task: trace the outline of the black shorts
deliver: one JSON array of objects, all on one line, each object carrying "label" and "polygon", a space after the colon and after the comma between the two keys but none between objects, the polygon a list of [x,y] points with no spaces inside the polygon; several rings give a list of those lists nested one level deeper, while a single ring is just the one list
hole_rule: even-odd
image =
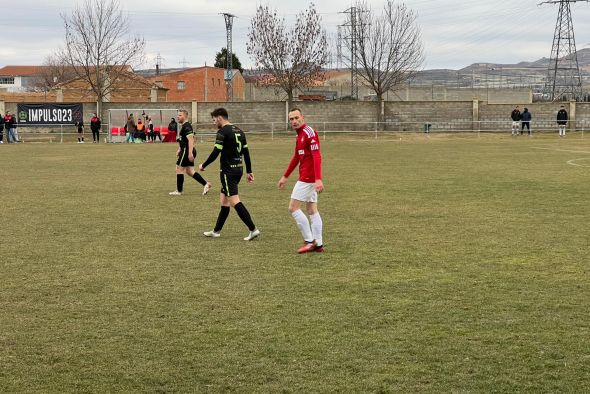
[{"label": "black shorts", "polygon": [[228,197],[238,195],[238,186],[244,171],[223,172],[223,170],[220,174],[220,179],[222,187],[221,189],[221,193]]},{"label": "black shorts", "polygon": [[[188,154],[188,148],[181,150],[180,154],[177,159],[176,164],[177,166],[184,167],[193,167],[195,166],[194,161],[189,161]],[[196,159],[197,153],[196,148],[193,148],[193,158]]]}]

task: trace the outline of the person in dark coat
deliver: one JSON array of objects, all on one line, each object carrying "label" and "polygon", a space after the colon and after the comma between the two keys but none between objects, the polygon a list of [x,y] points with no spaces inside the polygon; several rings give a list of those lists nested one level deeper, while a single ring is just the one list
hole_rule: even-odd
[{"label": "person in dark coat", "polygon": [[176,134],[178,130],[178,125],[174,117],[173,119],[172,117],[171,121],[168,126],[168,130],[170,133],[174,133],[176,136]]},{"label": "person in dark coat", "polygon": [[4,123],[4,119],[0,114],[0,144],[3,144],[3,137]]},{"label": "person in dark coat", "polygon": [[101,122],[96,113],[93,113],[93,115],[90,121],[90,126],[92,133],[93,139],[93,143],[98,143],[99,141],[99,134],[101,127]]},{"label": "person in dark coat", "polygon": [[566,110],[564,105],[561,105],[561,107],[557,114],[557,122],[559,129],[559,136],[561,137],[565,137],[568,120],[568,114]]},{"label": "person in dark coat", "polygon": [[518,135],[519,133],[520,126],[521,114],[519,107],[520,106],[516,106],[514,110],[513,110],[511,114],[512,124],[512,135]]},{"label": "person in dark coat", "polygon": [[529,112],[528,108],[524,108],[524,110],[522,114],[521,115],[521,131],[523,135],[524,133],[525,126],[527,128],[528,134],[530,137],[531,135],[531,131],[530,124],[532,119],[532,115],[531,112]]},{"label": "person in dark coat", "polygon": [[4,120],[5,127],[7,136],[7,142],[10,143],[16,143],[20,142],[20,140],[17,131],[17,126],[18,126],[16,117],[9,111],[7,111],[5,116],[3,120]]}]

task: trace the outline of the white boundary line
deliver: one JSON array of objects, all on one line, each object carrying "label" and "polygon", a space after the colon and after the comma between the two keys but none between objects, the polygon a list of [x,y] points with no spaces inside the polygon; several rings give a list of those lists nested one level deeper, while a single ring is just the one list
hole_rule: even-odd
[{"label": "white boundary line", "polygon": [[590,160],[590,158],[582,158],[580,159],[573,159],[568,161],[567,164],[570,165],[580,167],[590,168],[590,165],[579,164],[575,162],[585,160]]},{"label": "white boundary line", "polygon": [[583,153],[590,154],[590,151],[571,150],[560,149],[541,147],[531,147],[534,149],[547,150],[559,152],[578,153]]},{"label": "white boundary line", "polygon": [[[569,150],[565,149],[558,149],[542,147],[532,147],[533,149],[544,150],[554,151],[558,152],[579,153],[583,153],[590,154],[590,151]],[[574,159],[567,161],[566,164],[573,166],[579,167],[590,168],[590,165],[579,164],[575,162],[586,160],[590,160],[590,157],[585,157],[587,158]]]}]

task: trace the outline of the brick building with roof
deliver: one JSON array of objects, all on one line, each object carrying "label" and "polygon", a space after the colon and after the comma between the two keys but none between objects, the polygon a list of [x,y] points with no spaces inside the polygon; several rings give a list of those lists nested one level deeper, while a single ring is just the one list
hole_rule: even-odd
[{"label": "brick building with roof", "polygon": [[[158,86],[168,89],[167,97],[169,101],[176,102],[190,101],[209,102],[222,102],[227,101],[227,90],[224,78],[225,69],[215,67],[203,66],[205,67],[190,68],[148,77],[147,79]],[[232,84],[234,101],[245,101],[245,82],[244,78],[239,70],[233,70]]]}]

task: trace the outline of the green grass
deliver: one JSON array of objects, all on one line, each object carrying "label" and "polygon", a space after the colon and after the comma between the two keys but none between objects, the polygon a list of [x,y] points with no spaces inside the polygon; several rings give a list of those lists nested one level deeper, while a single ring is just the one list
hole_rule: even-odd
[{"label": "green grass", "polygon": [[[325,226],[326,253],[300,256],[294,252],[301,242],[287,207],[290,191],[279,192],[275,186],[292,153],[294,140],[250,137],[256,183],[241,185],[241,196],[263,234],[259,240],[245,244],[246,229],[233,211],[220,239],[204,239],[201,232],[211,229],[217,217],[219,180],[214,166],[204,174],[213,181],[215,193],[203,198],[196,183],[187,179],[185,195],[177,199],[167,196],[175,187],[174,145],[26,144],[0,147],[1,216],[0,277],[0,392],[523,392],[588,392],[590,388],[590,251],[590,141],[573,134],[563,141],[554,136],[513,139],[491,136],[379,138],[328,137],[323,143],[326,190],[319,203]],[[198,143],[200,161],[209,153],[211,142]]]}]

